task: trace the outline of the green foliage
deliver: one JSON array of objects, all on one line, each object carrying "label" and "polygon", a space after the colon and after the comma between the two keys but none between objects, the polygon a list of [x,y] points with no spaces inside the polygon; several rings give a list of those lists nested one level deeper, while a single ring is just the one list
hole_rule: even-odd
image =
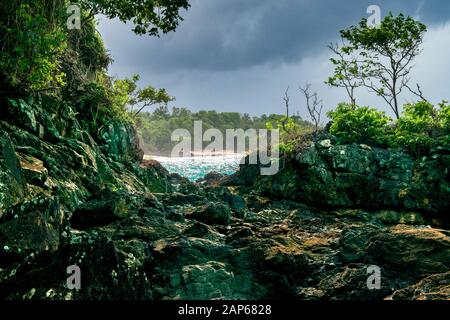
[{"label": "green foliage", "polygon": [[[134,25],[134,31],[138,34],[157,35],[175,30],[182,18],[180,14],[180,9],[189,9],[189,0],[142,0],[138,1],[126,0],[109,1],[103,0],[82,0],[77,2],[81,7],[81,18],[82,26],[80,30],[68,30],[66,25],[67,17],[66,7],[70,2],[66,0],[18,0],[14,1],[1,1],[0,6],[0,84],[13,90],[30,91],[46,91],[50,89],[56,92],[64,85],[67,77],[68,87],[64,96],[73,99],[74,93],[80,85],[89,84],[98,76],[97,72],[105,72],[111,60],[95,27],[94,19],[96,14],[103,14],[110,18],[117,18],[124,22],[131,21]],[[150,87],[143,95],[161,95],[161,92],[151,92]]]},{"label": "green foliage", "polygon": [[356,60],[350,61],[340,60],[333,58],[329,59],[335,67],[335,74],[327,79],[326,83],[332,86],[343,86],[342,82],[350,78],[357,76],[359,69]]},{"label": "green foliage", "polygon": [[[100,35],[96,29],[96,25],[94,21],[90,20],[85,20],[83,23],[82,28],[78,30],[77,29],[71,30],[68,34],[68,40],[69,46],[73,53],[77,55],[77,61],[80,66],[84,66],[84,71],[106,71],[112,60],[107,51]],[[82,16],[85,17],[86,13],[82,12]]]},{"label": "green foliage", "polygon": [[[140,79],[139,75],[135,74],[132,78],[114,80],[113,89],[114,102],[124,107],[129,107],[133,115],[131,116],[135,117],[146,107],[158,104],[162,104],[166,105],[170,102],[175,100],[175,98],[169,95],[165,89],[156,89],[149,85],[143,88],[138,88],[137,83]],[[136,108],[137,106],[137,110],[133,110]]]},{"label": "green foliage", "polygon": [[187,0],[151,0],[135,1],[125,0],[115,1],[93,0],[82,0],[77,3],[81,5],[81,30],[69,30],[66,25],[67,17],[66,7],[70,2],[66,0],[18,0],[16,1],[1,1],[0,6],[0,41],[2,48],[0,55],[0,94],[8,96],[11,92],[25,95],[46,93],[50,90],[61,97],[66,102],[72,105],[77,117],[85,128],[97,139],[102,127],[113,121],[133,121],[128,108],[139,107],[138,112],[147,106],[158,104],[166,104],[174,99],[163,89],[156,89],[150,86],[141,89],[137,87],[138,75],[128,79],[113,80],[106,73],[111,60],[100,35],[96,29],[95,14],[103,14],[110,18],[118,18],[123,21],[132,21],[135,26],[134,31],[139,34],[159,35],[174,30],[181,20],[180,9],[187,9],[189,5]]},{"label": "green foliage", "polygon": [[340,104],[337,109],[328,113],[333,122],[330,129],[330,133],[341,139],[342,143],[366,143],[374,146],[398,148],[404,149],[418,157],[419,156],[428,154],[437,148],[444,148],[449,149],[450,145],[450,106],[445,102],[440,103],[437,107],[428,102],[420,101],[420,102],[405,105],[403,113],[395,122],[391,123],[391,119],[382,112],[380,112],[373,108],[352,106],[347,104]]},{"label": "green foliage", "polygon": [[332,124],[329,132],[341,139],[343,143],[365,143],[375,145],[386,145],[390,128],[388,124],[392,120],[382,112],[378,111],[374,108],[354,106],[348,104],[342,103],[333,111],[328,112],[328,116],[332,119]]},{"label": "green foliage", "polygon": [[325,83],[332,87],[337,87],[345,89],[352,105],[356,105],[355,90],[363,85],[363,81],[360,79],[358,79],[360,72],[360,67],[357,58],[351,55],[349,49],[345,47],[341,48],[337,45],[332,44],[328,46],[331,51],[337,56],[329,59],[334,66],[334,71],[333,75],[328,78]]},{"label": "green foliage", "polygon": [[114,105],[121,106],[125,110],[126,106],[130,103],[132,93],[137,90],[137,86],[136,82],[138,78],[134,75],[132,79],[127,78],[123,79],[118,79],[114,80],[113,85],[111,92],[111,99]]},{"label": "green foliage", "polygon": [[279,151],[285,154],[290,154],[294,153],[297,148],[297,146],[301,144],[303,139],[314,131],[314,126],[310,123],[301,119],[302,118],[294,116],[287,118],[285,116],[281,117],[278,117],[266,123],[266,128],[270,130],[273,129],[278,129],[280,133],[280,138]]},{"label": "green foliage", "polygon": [[[393,16],[391,12],[386,16],[378,27],[369,27],[366,19],[362,19],[358,25],[349,28],[340,32],[343,42],[341,47],[332,45],[328,47],[337,55],[330,60],[335,67],[334,74],[325,82],[332,86],[345,88],[350,97],[351,105],[342,104],[335,110],[328,114],[333,121],[330,132],[338,137],[345,143],[366,143],[376,146],[387,146],[406,149],[417,156],[428,153],[438,147],[448,148],[450,144],[449,116],[450,108],[446,103],[442,103],[435,107],[425,100],[418,84],[416,92],[409,87],[409,76],[414,58],[420,53],[420,49],[427,27],[420,22],[403,15]],[[355,106],[354,89],[364,86],[384,99],[390,105],[398,120],[390,125],[391,119],[372,108]],[[401,114],[398,99],[399,95],[405,88],[422,99],[421,102],[405,105]]]},{"label": "green foliage", "polygon": [[110,119],[111,113],[108,107],[110,104],[108,97],[108,93],[105,87],[97,83],[94,82],[84,85],[84,93],[78,97],[76,106],[78,111],[78,117],[85,128],[95,136],[103,124],[107,123]]},{"label": "green foliage", "polygon": [[283,154],[294,154],[297,149],[298,144],[299,146],[299,141],[297,140],[288,140],[284,142],[280,142],[279,146],[278,144],[279,150],[279,152]]},{"label": "green foliage", "polygon": [[64,85],[64,74],[60,69],[60,59],[66,47],[66,35],[63,28],[58,22],[62,12],[64,1],[54,1],[54,5],[50,11],[45,0],[36,1],[2,2],[0,8],[2,12],[0,28],[0,41],[2,48],[0,55],[0,66],[2,81],[5,86],[19,88],[26,90],[39,91],[58,88]]},{"label": "green foliage", "polygon": [[[125,103],[121,103],[119,96],[121,94],[114,89],[114,83],[106,73],[111,60],[93,21],[84,20],[81,30],[71,30],[68,34],[68,47],[64,53],[62,66],[64,71],[67,75],[67,84],[63,91],[63,95],[64,99],[72,103],[77,113],[77,117],[80,121],[85,129],[91,133],[94,138],[98,138],[100,129],[112,121],[131,121],[125,109]],[[86,13],[82,13],[82,17],[86,17]]]},{"label": "green foliage", "polygon": [[[240,114],[236,112],[228,112],[206,111],[193,112],[185,108],[180,108],[174,107],[170,112],[166,105],[162,105],[151,112],[144,112],[138,115],[136,119],[136,124],[146,152],[152,154],[169,154],[176,143],[171,141],[171,135],[174,130],[180,128],[187,129],[192,135],[194,121],[202,121],[203,131],[213,128],[217,128],[225,137],[227,129],[266,129],[268,123],[270,128],[276,128],[285,117],[281,115],[263,115],[260,117],[252,117],[247,114]],[[306,122],[296,119],[299,131],[302,126],[309,126]],[[204,142],[206,146],[210,142]]]},{"label": "green foliage", "polygon": [[450,106],[447,101],[444,101],[438,105],[440,109],[438,112],[439,124],[444,131],[445,132],[449,133],[450,131]]},{"label": "green foliage", "polygon": [[[138,113],[147,106],[155,104],[161,104],[165,105],[174,98],[169,96],[165,89],[158,89],[148,86],[143,89],[138,88],[137,82],[140,78],[138,74],[130,78],[120,79],[112,79],[100,71],[94,80],[85,83],[81,82],[74,98],[74,104],[78,113],[78,118],[82,119],[84,126],[95,137],[97,137],[101,128],[109,123],[113,121],[130,122],[134,122]],[[138,112],[132,110],[136,105],[139,109]]]},{"label": "green foliage", "polygon": [[188,0],[142,0],[138,1],[134,0],[79,0],[80,5],[88,12],[90,17],[99,14],[105,14],[109,19],[117,18],[123,22],[131,21],[134,25],[133,31],[137,34],[146,34],[158,36],[160,32],[166,33],[175,30],[182,18],[180,14],[180,9],[188,9],[190,5]]},{"label": "green foliage", "polygon": [[436,125],[436,116],[434,108],[430,103],[424,102],[420,102],[416,104],[408,104],[404,106],[404,111],[401,118],[398,120],[393,141],[392,144],[398,146],[407,146],[418,153],[422,150],[429,150],[433,143],[433,139],[429,134]]},{"label": "green foliage", "polygon": [[302,120],[299,116],[294,116],[286,118],[285,116],[278,116],[272,115],[270,120],[266,122],[266,129],[279,129],[281,134],[300,133],[304,131],[305,127],[311,126],[311,124]]},{"label": "green foliage", "polygon": [[341,37],[350,42],[349,50],[364,50],[368,55],[371,50],[381,53],[385,53],[400,57],[405,50],[417,49],[417,41],[421,42],[425,31],[427,30],[426,26],[420,22],[415,20],[411,17],[406,17],[402,14],[395,16],[390,12],[383,20],[379,27],[370,27],[367,23],[367,19],[362,19],[358,26],[354,26],[346,30],[341,30]]},{"label": "green foliage", "polygon": [[445,101],[444,101],[438,105],[440,109],[438,112],[439,126],[440,129],[441,127],[441,133],[442,133],[437,139],[437,144],[438,148],[444,148],[449,149],[450,147],[450,105]]},{"label": "green foliage", "polygon": [[450,106],[443,103],[439,104],[437,108],[427,102],[417,102],[419,103],[405,105],[402,115],[397,122],[393,138],[391,140],[391,145],[395,147],[405,147],[418,156],[430,152],[432,148],[440,146],[449,148],[450,144],[449,136],[450,134]]},{"label": "green foliage", "polygon": [[[80,100],[89,100],[89,97],[84,98],[84,94],[91,95],[93,85],[98,86],[104,86],[105,95],[112,85],[106,74],[109,65],[111,61],[103,42],[96,29],[96,24],[92,21],[84,21],[81,30],[71,30],[68,34],[68,48],[65,50],[62,61],[62,69],[67,76],[67,84],[63,90],[63,97],[74,104],[76,109],[85,117],[86,110],[78,105]],[[82,17],[86,14],[82,12]]]},{"label": "green foliage", "polygon": [[423,99],[420,87],[417,93],[408,86],[410,79],[409,75],[415,57],[419,54],[424,35],[427,29],[425,25],[411,17],[406,17],[402,14],[395,16],[390,12],[377,27],[372,27],[367,24],[367,19],[363,18],[357,26],[353,26],[340,32],[344,44],[340,47],[329,46],[337,57],[330,60],[335,66],[334,74],[328,79],[327,83],[332,86],[345,88],[350,96],[353,105],[354,99],[353,91],[360,86],[364,86],[382,98],[393,110],[397,118],[400,116],[398,96],[406,88]]}]

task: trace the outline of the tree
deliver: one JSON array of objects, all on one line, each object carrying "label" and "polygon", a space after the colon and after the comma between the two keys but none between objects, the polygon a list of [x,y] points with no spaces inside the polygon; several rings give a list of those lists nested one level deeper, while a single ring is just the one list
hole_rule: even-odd
[{"label": "tree", "polygon": [[334,73],[325,83],[331,86],[343,88],[345,89],[350,100],[351,105],[355,106],[356,104],[355,90],[363,85],[363,82],[358,78],[359,68],[357,59],[354,56],[350,55],[350,51],[346,48],[342,48],[337,44],[331,43],[328,47],[337,57],[329,59],[335,67]]},{"label": "tree", "polygon": [[66,48],[66,36],[65,31],[59,23],[62,19],[63,0],[54,0],[50,5],[49,1],[39,0],[24,0],[20,1],[0,1],[0,95],[6,95],[15,91],[21,92],[29,90],[38,92],[56,90],[65,84],[64,74],[60,71],[61,58]]},{"label": "tree", "polygon": [[321,100],[316,92],[311,93],[311,85],[306,83],[305,87],[299,87],[299,89],[303,94],[305,98],[307,110],[310,117],[314,125],[315,130],[315,134],[317,134],[319,127],[321,123],[321,119],[323,107],[323,101]]},{"label": "tree", "polygon": [[289,87],[288,87],[285,92],[285,94],[283,98],[284,104],[285,102],[286,115],[284,119],[282,120],[281,121],[282,127],[285,132],[289,132],[289,129],[287,128],[287,124],[289,121],[290,117],[289,113],[290,101],[289,91]]},{"label": "tree", "polygon": [[[379,27],[370,27],[364,17],[357,26],[353,26],[340,32],[344,45],[340,47],[332,47],[333,52],[339,57],[334,59],[335,69],[335,75],[329,79],[328,83],[333,86],[350,88],[350,90],[359,86],[364,86],[377,94],[390,106],[397,118],[400,116],[399,105],[399,96],[405,88],[423,99],[423,95],[418,85],[418,90],[411,89],[409,85],[410,79],[410,73],[414,59],[421,51],[420,47],[423,41],[423,37],[427,29],[424,24],[402,14],[395,17],[391,13],[384,18]],[[347,85],[350,83],[356,86]]]},{"label": "tree", "polygon": [[156,119],[161,120],[166,120],[170,118],[170,113],[166,105],[164,105],[155,109],[153,113],[153,117]]},{"label": "tree", "polygon": [[[110,61],[102,45],[95,45],[102,38],[92,35],[92,30],[95,35],[94,19],[97,14],[102,14],[111,19],[117,18],[123,22],[129,21],[133,23],[133,31],[140,35],[146,34],[155,36],[175,30],[182,20],[181,11],[189,8],[189,0],[83,0],[75,1],[81,8],[82,30],[68,30],[66,25],[68,0],[1,0],[0,8],[0,95],[6,95],[12,92],[57,92],[69,82],[69,92],[81,86],[73,78],[87,78],[83,75],[92,75],[92,70],[73,70],[77,63],[94,62],[86,67],[92,66],[97,71],[101,67],[106,69]],[[67,75],[66,71],[75,71]]]},{"label": "tree", "polygon": [[[140,79],[140,76],[136,74],[132,78],[120,79],[114,81],[113,90],[113,99],[114,103],[124,107],[129,107],[134,118],[147,107],[158,104],[166,104],[176,99],[169,95],[165,89],[156,89],[150,85],[142,89],[138,88],[137,83]],[[133,110],[137,107],[136,111]]]},{"label": "tree", "polygon": [[80,0],[79,2],[83,9],[88,12],[88,19],[93,19],[96,14],[103,14],[111,19],[116,18],[123,22],[131,21],[134,25],[133,32],[140,35],[148,34],[155,36],[159,36],[160,32],[167,33],[176,29],[176,28],[183,19],[180,14],[180,9],[186,10],[190,7],[189,0],[99,0]]}]

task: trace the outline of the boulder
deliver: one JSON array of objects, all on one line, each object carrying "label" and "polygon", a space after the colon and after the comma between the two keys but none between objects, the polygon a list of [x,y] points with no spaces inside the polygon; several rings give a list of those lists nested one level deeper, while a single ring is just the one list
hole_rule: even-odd
[{"label": "boulder", "polygon": [[282,274],[285,274],[290,276],[297,275],[305,274],[308,270],[308,255],[304,252],[300,246],[294,243],[284,245],[278,243],[274,245],[269,247],[265,250],[264,257],[264,264],[266,267]]},{"label": "boulder", "polygon": [[18,203],[24,198],[26,189],[25,182],[18,157],[15,152],[15,148],[10,138],[7,134],[0,134],[0,218],[1,218],[3,210],[10,206]]},{"label": "boulder", "polygon": [[234,277],[233,273],[230,269],[230,267],[223,263],[214,261],[211,261],[206,263],[197,265],[188,265],[183,267],[181,273],[181,283],[183,290],[180,296],[181,299],[196,300],[229,299],[233,297],[232,281]]},{"label": "boulder", "polygon": [[3,249],[8,248],[6,251],[13,252],[20,254],[47,252],[55,252],[59,248],[60,240],[60,234],[65,227],[66,222],[63,208],[57,199],[52,199],[41,197],[37,197],[19,205],[8,213],[3,218],[4,222],[0,224],[0,244]]},{"label": "boulder", "polygon": [[434,274],[447,272],[450,268],[450,237],[447,232],[425,227],[416,227],[401,225],[389,228],[386,232],[377,233],[369,237],[369,241],[366,248],[367,256],[371,257],[380,266],[389,265],[391,269],[404,273],[404,276],[414,279],[419,279]]},{"label": "boulder", "polygon": [[130,124],[114,121],[113,121],[101,130],[100,135],[104,143],[101,147],[105,152],[109,156],[117,161],[141,162],[143,159],[144,153],[140,147],[138,135],[135,127]]},{"label": "boulder", "polygon": [[225,225],[229,224],[231,217],[231,212],[229,207],[224,204],[220,203],[210,203],[195,210],[187,216],[187,218],[194,219],[207,224],[214,224]]},{"label": "boulder", "polygon": [[234,178],[235,183],[244,180],[249,174],[254,176],[253,186],[270,197],[289,199],[323,207],[352,207],[378,210],[382,209],[413,210],[442,214],[450,210],[450,156],[446,154],[439,154],[419,159],[415,159],[410,155],[398,150],[374,148],[362,145],[333,145],[330,140],[323,140],[301,151],[294,160],[286,159],[287,163],[282,165],[280,170],[275,176],[263,177],[254,173],[253,167],[240,170],[241,178]]},{"label": "boulder", "polygon": [[164,211],[164,209],[157,199],[153,196],[149,194],[145,194],[131,193],[123,190],[117,191],[113,191],[109,189],[105,189],[89,198],[85,203],[75,210],[71,217],[70,222],[73,229],[83,230],[89,228],[104,226],[108,225],[116,221],[122,220],[139,210],[149,208],[156,208]]},{"label": "boulder", "polygon": [[386,300],[446,300],[446,301],[450,300],[450,271],[445,273],[432,275],[426,278],[411,286],[395,291],[393,294],[386,298]]},{"label": "boulder", "polygon": [[204,185],[210,186],[214,185],[218,185],[220,182],[224,177],[224,175],[220,173],[213,171],[208,173],[202,178],[197,180],[196,183],[198,183]]},{"label": "boulder", "polygon": [[43,186],[47,179],[48,175],[48,171],[45,167],[43,161],[40,160],[31,156],[19,154],[20,158],[20,164],[25,180],[31,184],[36,185]]}]

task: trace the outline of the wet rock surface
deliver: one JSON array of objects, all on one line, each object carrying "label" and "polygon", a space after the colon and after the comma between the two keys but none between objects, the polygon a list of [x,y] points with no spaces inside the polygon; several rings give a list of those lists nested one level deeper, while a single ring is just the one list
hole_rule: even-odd
[{"label": "wet rock surface", "polygon": [[[166,171],[157,163],[145,161],[140,163],[141,155],[136,149],[134,131],[115,124],[105,130],[102,141],[96,141],[65,115],[70,109],[52,107],[37,114],[25,102],[17,101],[25,121],[15,124],[0,120],[0,288],[0,299],[281,299],[285,298],[314,300],[335,299],[379,300],[384,299],[449,299],[450,233],[440,219],[444,208],[448,208],[448,165],[446,156],[422,162],[422,167],[393,151],[372,150],[356,146],[334,146],[330,143],[323,143],[298,156],[295,166],[284,166],[278,175],[262,180],[251,177],[257,168],[243,168],[240,177],[224,177],[221,184],[200,186]],[[67,266],[77,265],[81,272],[81,290],[70,290],[67,286]],[[379,267],[381,287],[369,289],[368,282],[373,266]]]},{"label": "wet rock surface", "polygon": [[[1,268],[1,294],[3,298],[20,299],[25,296],[30,298],[113,299],[272,299],[286,298],[307,299],[429,299],[448,298],[448,271],[450,267],[450,235],[448,231],[422,226],[403,224],[386,224],[381,220],[368,223],[355,215],[342,212],[334,214],[292,202],[262,200],[260,212],[250,205],[248,218],[231,217],[228,225],[209,220],[203,221],[184,213],[193,210],[204,210],[204,205],[175,205],[163,200],[156,205],[154,200],[145,202],[131,194],[120,198],[135,199],[137,206],[129,205],[126,213],[106,224],[78,228],[71,226],[59,239],[54,229],[27,230],[34,238],[22,237],[18,243],[13,238],[19,227],[8,222],[2,224],[0,230],[3,241]],[[65,288],[66,267],[73,264],[80,266],[83,278],[81,291],[72,291]],[[379,290],[369,290],[367,286],[368,267],[375,265],[381,269],[381,286]],[[113,194],[106,202],[104,194],[97,200],[105,204],[104,212],[114,213],[110,204],[117,199]],[[25,216],[26,221],[16,220],[22,231],[28,225],[39,225]],[[22,248],[22,255],[16,252],[17,248]]]},{"label": "wet rock surface", "polygon": [[271,197],[289,199],[322,207],[344,207],[355,208],[409,210],[424,211],[437,214],[448,212],[450,207],[450,149],[437,151],[433,154],[416,159],[402,151],[373,148],[366,145],[335,145],[329,140],[322,140],[299,152],[294,159],[285,160],[280,163],[281,170],[274,176],[262,177],[257,173],[258,167],[254,165],[244,167],[229,184],[250,185],[267,195]]}]

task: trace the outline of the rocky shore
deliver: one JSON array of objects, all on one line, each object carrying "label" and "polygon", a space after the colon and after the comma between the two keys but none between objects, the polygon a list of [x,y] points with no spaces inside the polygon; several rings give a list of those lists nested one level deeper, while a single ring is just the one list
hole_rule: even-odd
[{"label": "rocky shore", "polygon": [[[448,211],[450,204],[450,151],[441,150],[428,158],[416,159],[396,150],[375,149],[364,145],[337,145],[330,136],[282,159],[280,172],[271,178],[256,175],[257,166],[244,166],[233,177],[215,177],[198,184],[168,172],[155,161],[143,160],[134,127],[117,122],[103,128],[95,139],[82,129],[68,106],[53,100],[37,102],[18,100],[7,100],[0,118],[0,299],[290,299],[349,299],[366,300],[397,299],[450,299],[450,237]],[[78,265],[81,271],[81,290],[72,290],[67,287],[67,266]],[[379,289],[368,289],[369,266],[379,266],[382,284]]]}]

